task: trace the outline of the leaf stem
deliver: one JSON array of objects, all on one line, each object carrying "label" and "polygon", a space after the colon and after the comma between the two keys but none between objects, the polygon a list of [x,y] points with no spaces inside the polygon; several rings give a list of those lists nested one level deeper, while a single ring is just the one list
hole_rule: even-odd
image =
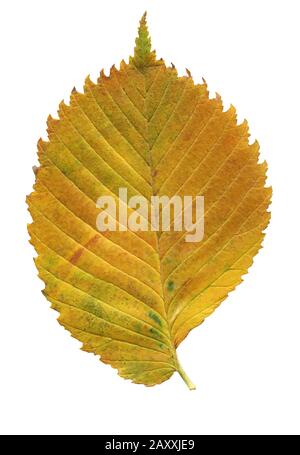
[{"label": "leaf stem", "polygon": [[192,381],[190,379],[183,369],[178,359],[177,355],[176,353],[176,358],[177,370],[179,374],[182,378],[183,380],[186,384],[190,391],[191,390],[195,390],[196,388],[196,387]]},{"label": "leaf stem", "polygon": [[195,390],[196,388],[196,387],[187,375],[184,370],[181,367],[177,370],[180,375],[184,381],[187,385],[190,391],[191,390]]}]

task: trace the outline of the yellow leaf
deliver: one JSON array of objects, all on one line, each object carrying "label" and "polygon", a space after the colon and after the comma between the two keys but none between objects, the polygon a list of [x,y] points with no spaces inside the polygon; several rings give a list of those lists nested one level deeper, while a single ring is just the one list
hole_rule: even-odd
[{"label": "yellow leaf", "polygon": [[[185,77],[179,77],[174,66],[168,68],[151,49],[145,14],[141,19],[134,55],[127,64],[122,60],[119,71],[113,66],[108,77],[102,72],[95,84],[87,77],[83,93],[72,90],[69,106],[62,102],[59,107],[59,119],[48,118],[48,141],[38,141],[39,162],[33,193],[27,199],[33,222],[29,227],[31,241],[37,252],[36,264],[41,278],[45,283],[44,293],[54,309],[60,313],[58,320],[72,335],[83,343],[83,349],[98,355],[102,361],[118,369],[120,376],[150,386],[166,381],[177,370],[191,390],[194,386],[178,363],[176,348],[192,329],[202,323],[242,280],[260,247],[269,218],[267,210],[272,190],[265,187],[266,163],[258,164],[258,142],[249,145],[247,122],[237,125],[235,108],[231,107],[224,112],[220,96],[209,99],[206,83],[195,85],[189,71]],[[119,188],[127,189],[128,198],[143,195],[152,207],[152,196],[204,196],[204,238],[197,242],[187,242],[184,232],[174,230],[175,218],[168,232],[150,230],[150,218],[144,219],[147,229],[138,231],[126,230],[119,217],[116,221],[117,231],[98,231],[96,223],[98,213],[108,213],[95,205],[100,196],[109,196],[130,215],[135,211],[119,199]]]}]

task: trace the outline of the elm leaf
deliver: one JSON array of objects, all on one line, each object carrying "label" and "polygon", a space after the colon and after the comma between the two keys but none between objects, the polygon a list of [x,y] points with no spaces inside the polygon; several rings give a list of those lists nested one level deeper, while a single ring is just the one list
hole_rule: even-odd
[{"label": "elm leaf", "polygon": [[[29,228],[30,237],[38,255],[35,260],[39,275],[45,284],[44,294],[59,315],[58,321],[77,339],[83,343],[82,349],[100,356],[101,361],[117,369],[120,376],[148,386],[156,385],[170,378],[177,371],[191,390],[195,388],[178,361],[176,349],[192,329],[200,325],[241,281],[261,247],[265,229],[268,224],[271,189],[265,186],[267,164],[259,162],[259,144],[249,144],[248,122],[237,124],[235,107],[224,110],[220,96],[209,98],[206,82],[195,84],[188,69],[185,77],[178,76],[175,66],[168,67],[152,50],[145,15],[141,19],[133,57],[126,63],[122,61],[119,68],[112,67],[108,77],[102,71],[96,83],[86,78],[83,94],[73,89],[69,104],[60,102],[57,119],[48,117],[48,141],[38,141],[39,166],[36,170],[34,190],[27,199],[33,221]],[[119,197],[119,188],[127,189],[128,198],[143,196],[151,207],[153,196],[191,196],[192,204],[197,196],[204,196],[204,238],[197,242],[186,242],[186,231],[175,230],[175,216],[169,230],[125,230],[120,219],[114,219],[117,230],[98,231],[96,221],[99,213],[105,213],[95,205],[100,196],[109,196],[128,213],[134,213]],[[144,217],[144,227],[150,226],[150,218]]]}]

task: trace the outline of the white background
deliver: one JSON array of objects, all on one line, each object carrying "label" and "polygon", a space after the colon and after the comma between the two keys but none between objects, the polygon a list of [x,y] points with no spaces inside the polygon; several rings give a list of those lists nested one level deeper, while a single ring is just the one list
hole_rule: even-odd
[{"label": "white background", "polygon": [[[299,0],[206,0],[127,0],[25,0],[0,2],[1,150],[0,154],[1,190],[1,229],[0,396],[0,432],[6,434],[261,434],[300,433],[300,375],[299,222],[300,114],[299,28],[300,5]],[[29,243],[25,224],[31,221],[25,205],[25,195],[31,192],[34,176],[31,168],[36,162],[36,141],[41,136],[45,138],[45,124],[48,113],[55,115],[59,100],[66,99],[74,84],[79,90],[88,72],[94,80],[102,66],[107,71],[111,65],[132,53],[139,18],[147,8],[153,44],[159,56],[176,65],[181,73],[188,67],[198,83],[204,75],[212,92],[220,92],[227,107],[231,103],[237,107],[240,120],[248,119],[253,137],[260,140],[262,157],[269,162],[269,182],[273,187],[272,219],[264,245],[244,282],[203,325],[192,332],[179,349],[181,362],[198,389],[191,393],[177,374],[160,386],[146,388],[121,379],[112,368],[97,361],[96,357],[79,350],[80,344],[56,323],[56,315],[40,292],[44,285],[37,277],[32,258],[34,253]]]}]

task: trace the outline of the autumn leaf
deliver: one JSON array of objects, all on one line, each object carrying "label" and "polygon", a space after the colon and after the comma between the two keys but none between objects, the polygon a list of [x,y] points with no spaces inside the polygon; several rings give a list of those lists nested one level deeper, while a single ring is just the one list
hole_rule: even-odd
[{"label": "autumn leaf", "polygon": [[[101,360],[117,369],[120,376],[150,386],[164,382],[177,370],[191,390],[194,386],[180,365],[176,353],[176,348],[193,328],[201,324],[242,280],[261,246],[270,215],[267,211],[272,190],[265,187],[267,164],[258,162],[260,145],[256,142],[250,145],[247,122],[238,125],[234,106],[224,112],[220,96],[209,98],[206,83],[195,85],[189,71],[185,77],[179,77],[174,66],[167,67],[151,49],[145,14],[141,19],[134,55],[127,64],[122,60],[119,70],[113,66],[108,77],[102,72],[96,84],[87,77],[82,94],[73,89],[69,106],[63,102],[59,105],[58,119],[48,118],[48,141],[38,140],[38,153],[40,166],[36,171],[34,190],[27,199],[33,222],[29,227],[31,242],[37,251],[36,266],[45,286],[44,294],[59,313],[59,321],[72,335],[83,343],[82,349],[100,356]],[[120,206],[119,188],[127,188],[128,197],[142,196],[151,202],[151,196],[204,196],[204,238],[198,242],[186,242],[185,233],[172,229],[168,231],[124,231],[118,219],[116,231],[98,231],[96,221],[100,211],[96,204],[99,196],[111,196]]]}]

